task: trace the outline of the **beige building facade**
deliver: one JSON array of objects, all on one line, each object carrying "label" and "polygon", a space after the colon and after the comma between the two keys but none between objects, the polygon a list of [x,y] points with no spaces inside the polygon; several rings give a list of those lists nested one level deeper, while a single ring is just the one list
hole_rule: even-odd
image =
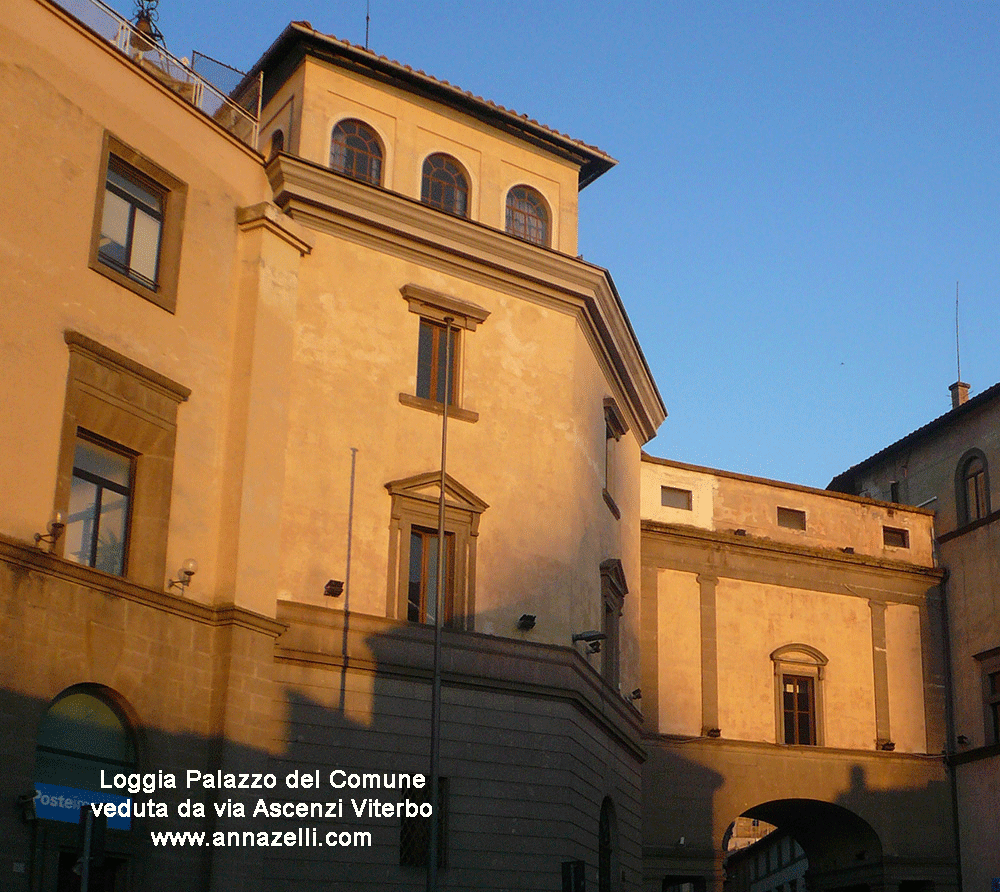
[{"label": "beige building facade", "polygon": [[[944,670],[940,588],[942,577],[931,552],[932,513],[643,456],[641,485],[643,522],[642,640],[644,719],[648,733],[644,814],[646,888],[722,888],[726,842],[740,816],[767,822],[795,838],[808,858],[808,888],[890,888],[914,881],[948,889],[956,886],[950,787],[941,755],[944,745]],[[919,824],[900,817],[920,813]]]},{"label": "beige building facade", "polygon": [[999,494],[990,474],[1000,460],[1000,386],[995,385],[970,399],[966,383],[952,385],[952,410],[834,478],[830,489],[867,494],[902,504],[922,504],[934,510],[936,547],[947,576],[944,588],[948,633],[950,678],[949,721],[946,748],[955,785],[963,887],[967,889],[988,889],[1000,874],[1000,832],[995,821],[987,819],[1000,799],[1000,612],[998,608]]},{"label": "beige building facade", "polygon": [[[290,772],[427,774],[437,554],[444,550],[440,882],[448,888],[550,889],[575,870],[592,886],[633,887],[641,878],[641,714],[627,697],[639,678],[639,455],[666,414],[609,274],[576,258],[577,192],[615,163],[603,152],[301,24],[291,24],[245,81],[264,88],[258,136],[228,104],[209,115],[191,103],[204,86],[121,22],[79,21],[49,2],[17,0],[0,31],[4,63],[5,169],[13,181],[36,184],[31,205],[3,219],[3,402],[0,528],[5,772],[0,864],[4,889],[70,889],[80,854],[69,805],[99,789],[100,771],[176,775],[183,787],[156,790],[168,811],[107,829],[105,863],[93,866],[92,889],[253,889],[306,881],[330,888],[423,888],[429,820],[344,815],[310,822],[318,834],[368,832],[371,841],[355,847],[157,846],[153,830],[241,833],[250,828],[297,832],[303,821],[235,818],[235,795],[200,791],[206,818],[181,816],[187,770],[279,777],[263,799],[312,801],[322,794],[281,790]],[[447,464],[442,475],[442,422],[448,406]],[[445,538],[437,535],[442,480]]]},{"label": "beige building facade", "polygon": [[[110,823],[90,889],[423,889],[431,818],[352,813],[353,787],[334,794],[333,778],[427,774],[439,557],[442,553],[441,789],[413,788],[413,803],[437,807],[441,889],[722,889],[725,846],[738,819],[773,823],[805,852],[809,889],[954,889],[954,832],[946,749],[941,589],[932,511],[713,471],[643,455],[666,413],[610,273],[577,257],[578,193],[616,163],[606,152],[298,22],[287,27],[230,97],[217,92],[134,27],[97,4],[15,0],[0,26],[4,173],[33,197],[0,220],[0,619],[1,809],[0,887],[25,892],[77,889],[79,803],[127,791],[101,787],[101,774],[146,775],[153,790],[130,791],[144,811]],[[187,775],[276,778],[262,793],[187,782]],[[157,832],[222,834],[219,844],[156,843]],[[320,786],[287,779],[316,771]]]}]

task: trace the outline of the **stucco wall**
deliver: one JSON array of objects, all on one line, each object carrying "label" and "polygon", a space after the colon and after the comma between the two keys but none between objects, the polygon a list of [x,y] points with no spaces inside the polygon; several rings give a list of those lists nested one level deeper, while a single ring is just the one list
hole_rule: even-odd
[{"label": "stucco wall", "polygon": [[329,165],[331,131],[337,122],[345,118],[358,118],[373,127],[384,148],[383,187],[419,201],[423,159],[439,151],[454,157],[469,175],[469,218],[501,231],[505,228],[506,194],[513,185],[528,185],[540,192],[549,206],[553,228],[550,245],[563,253],[575,255],[577,248],[578,167],[475,119],[396,88],[366,79],[340,68],[310,59],[306,63],[305,86],[299,155],[322,165]]}]

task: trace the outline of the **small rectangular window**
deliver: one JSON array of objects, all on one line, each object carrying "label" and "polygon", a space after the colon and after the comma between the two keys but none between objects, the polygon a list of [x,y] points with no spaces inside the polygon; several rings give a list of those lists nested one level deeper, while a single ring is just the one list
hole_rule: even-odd
[{"label": "small rectangular window", "polygon": [[779,526],[784,528],[802,531],[806,531],[806,511],[784,507],[777,507],[777,522]]},{"label": "small rectangular window", "polygon": [[74,454],[69,507],[66,528],[65,556],[69,559],[111,574],[124,575],[132,494],[133,456],[78,435]]},{"label": "small rectangular window", "polygon": [[884,526],[883,531],[884,547],[903,548],[909,548],[909,537],[908,530],[899,528],[895,528]]},{"label": "small rectangular window", "polygon": [[690,511],[692,509],[692,491],[684,489],[666,486],[661,486],[661,506]]},{"label": "small rectangular window", "polygon": [[458,328],[452,328],[450,348],[448,344],[447,329],[443,326],[421,318],[419,332],[417,380],[416,396],[444,404],[446,387],[448,391],[448,405],[454,405],[457,401],[457,378]]},{"label": "small rectangular window", "polygon": [[1000,671],[992,671],[987,673],[985,687],[985,700],[987,724],[986,730],[988,744],[1000,743]]},{"label": "small rectangular window", "polygon": [[179,267],[181,236],[187,185],[110,134],[106,132],[99,177],[89,262],[90,268],[170,312],[175,311]]}]

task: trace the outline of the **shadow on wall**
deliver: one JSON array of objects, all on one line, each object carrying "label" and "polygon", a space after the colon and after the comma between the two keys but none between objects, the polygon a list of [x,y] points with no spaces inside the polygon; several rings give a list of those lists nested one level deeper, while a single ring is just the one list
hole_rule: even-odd
[{"label": "shadow on wall", "polygon": [[[5,765],[0,789],[0,867],[14,892],[58,892],[79,887],[72,870],[80,855],[76,825],[45,818],[27,821],[15,804],[41,781],[70,790],[97,790],[117,774],[137,776],[139,790],[109,789],[143,805],[143,817],[131,817],[131,829],[108,828],[105,867],[95,869],[90,892],[137,890],[293,888],[297,883],[327,890],[423,888],[427,821],[406,819],[407,800],[417,808],[430,797],[412,779],[429,771],[429,658],[425,627],[401,627],[365,638],[367,661],[336,630],[307,654],[283,655],[261,670],[279,702],[273,736],[256,746],[148,727],[114,691],[91,684],[70,689],[109,703],[132,738],[133,756],[78,752],[71,726],[65,737],[75,774],[44,774],[60,746],[38,750],[39,733],[53,704],[0,689]],[[442,773],[448,785],[441,826],[447,884],[452,887],[558,889],[563,861],[585,861],[589,883],[597,884],[600,815],[606,796],[614,801],[617,829],[612,862],[639,882],[639,800],[641,756],[586,700],[597,673],[561,648],[537,646],[538,665],[523,657],[529,645],[467,634],[448,636],[442,721]],[[207,833],[205,844],[175,838],[158,845],[152,833]],[[460,677],[462,659],[472,659],[478,683]],[[165,806],[165,817],[149,817],[152,802]]]}]

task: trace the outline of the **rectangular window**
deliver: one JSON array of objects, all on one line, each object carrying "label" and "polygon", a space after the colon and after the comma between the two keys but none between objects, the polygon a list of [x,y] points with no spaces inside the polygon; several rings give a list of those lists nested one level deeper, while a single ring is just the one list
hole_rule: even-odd
[{"label": "rectangular window", "polygon": [[113,155],[108,158],[107,174],[98,255],[101,262],[151,290],[157,290],[165,190],[117,157]]},{"label": "rectangular window", "polygon": [[101,164],[90,255],[90,268],[170,312],[175,310],[184,209],[187,185],[110,134],[106,133]]},{"label": "rectangular window", "polygon": [[[408,598],[407,617],[410,622],[434,623],[437,588],[439,557],[437,531],[412,526],[410,537]],[[444,623],[449,625],[454,614],[454,596],[455,535],[445,532]]]},{"label": "rectangular window", "polygon": [[802,531],[806,531],[806,515],[805,511],[783,507],[777,507],[777,522],[779,526],[784,528]]},{"label": "rectangular window", "polygon": [[[430,842],[431,817],[424,815],[408,816],[404,813],[400,817],[399,864],[406,866],[426,867]],[[438,828],[438,867],[447,866],[447,825],[448,779],[441,777],[438,784],[437,806],[434,810]],[[409,799],[425,806],[431,799],[429,787],[425,787],[422,791],[415,790],[410,792]]]},{"label": "rectangular window", "polygon": [[450,350],[449,347],[446,327],[421,318],[419,332],[417,380],[416,396],[443,404],[445,400],[446,386],[448,393],[448,405],[454,405],[457,401],[457,378],[458,328],[452,328]]},{"label": "rectangular window", "polygon": [[907,529],[893,528],[883,526],[883,532],[884,544],[887,547],[900,548],[909,548],[909,535]]},{"label": "rectangular window", "polygon": [[111,448],[81,434],[77,436],[73,462],[69,507],[66,525],[65,556],[69,559],[111,574],[124,575],[132,494],[134,457],[119,448]]},{"label": "rectangular window", "polygon": [[784,740],[785,744],[816,745],[815,726],[815,702],[813,678],[806,676],[784,675],[782,679],[784,732]]},{"label": "rectangular window", "polygon": [[689,490],[666,486],[661,486],[661,506],[690,511],[692,508],[692,492]]}]

